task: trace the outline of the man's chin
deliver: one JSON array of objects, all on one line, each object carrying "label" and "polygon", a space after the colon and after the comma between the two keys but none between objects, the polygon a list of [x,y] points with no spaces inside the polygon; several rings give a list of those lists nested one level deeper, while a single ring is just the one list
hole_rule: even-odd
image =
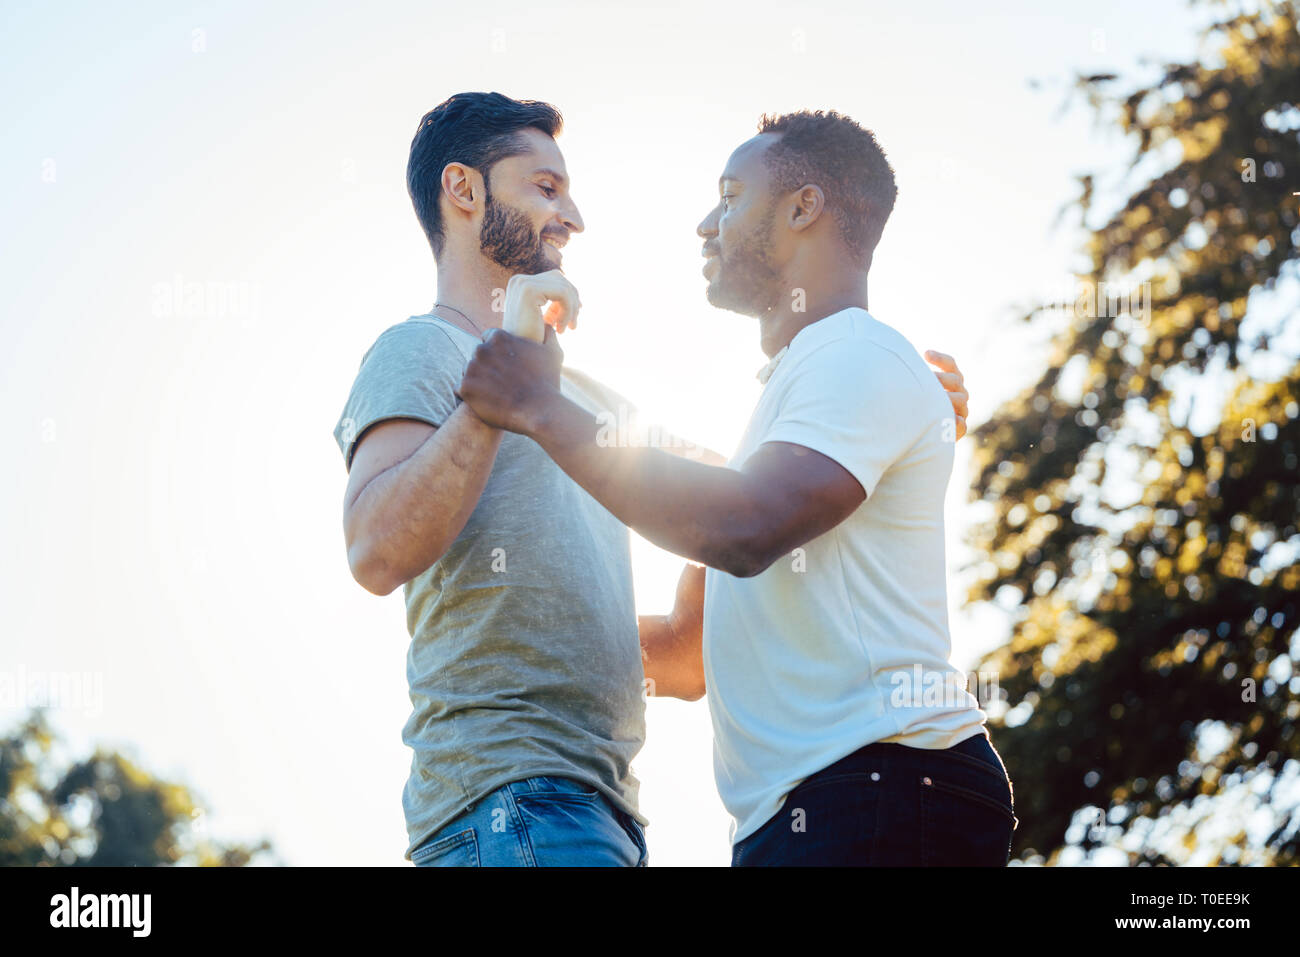
[{"label": "man's chin", "polygon": [[530,274],[538,274],[562,267],[562,256],[560,252],[547,244],[543,244],[539,248],[529,270]]},{"label": "man's chin", "polygon": [[716,279],[708,283],[706,290],[706,298],[710,305],[716,308],[750,317],[758,316],[759,312],[750,304],[731,294]]}]

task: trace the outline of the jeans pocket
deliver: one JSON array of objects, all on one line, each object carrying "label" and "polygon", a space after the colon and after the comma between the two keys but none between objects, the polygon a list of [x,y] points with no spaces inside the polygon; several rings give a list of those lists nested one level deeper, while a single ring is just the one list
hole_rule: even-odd
[{"label": "jeans pocket", "polygon": [[599,792],[579,790],[537,790],[514,794],[514,800],[533,861],[538,866],[637,866],[644,854],[644,847],[636,841],[619,819],[620,814]]},{"label": "jeans pocket", "polygon": [[883,773],[862,771],[812,776],[787,794],[778,812],[757,830],[733,847],[732,866],[872,866],[877,863],[882,829],[891,825],[889,801],[882,788]]},{"label": "jeans pocket", "polygon": [[479,855],[475,830],[471,827],[445,837],[430,841],[415,850],[411,856],[412,863],[416,866],[461,867],[480,867]]},{"label": "jeans pocket", "polygon": [[1018,822],[1008,798],[987,793],[931,774],[921,778],[920,796],[921,854],[923,866],[1005,866],[1009,859],[1012,834]]}]

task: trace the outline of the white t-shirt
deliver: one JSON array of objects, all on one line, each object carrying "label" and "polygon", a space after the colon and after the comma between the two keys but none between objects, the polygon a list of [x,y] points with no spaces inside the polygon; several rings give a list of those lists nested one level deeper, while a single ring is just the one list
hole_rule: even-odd
[{"label": "white t-shirt", "polygon": [[715,777],[722,801],[734,819],[733,843],[749,836],[779,811],[787,794],[805,778],[872,742],[889,741],[927,749],[947,748],[984,731],[986,717],[962,674],[949,661],[943,505],[954,454],[955,426],[951,405],[936,377],[904,337],[859,308],[849,308],[807,326],[794,337],[765,386],[731,465],[737,469],[765,442],[803,445],[836,461],[858,480],[868,497],[848,519],[752,578],[738,578],[711,568],[706,572],[703,657],[714,736]]}]

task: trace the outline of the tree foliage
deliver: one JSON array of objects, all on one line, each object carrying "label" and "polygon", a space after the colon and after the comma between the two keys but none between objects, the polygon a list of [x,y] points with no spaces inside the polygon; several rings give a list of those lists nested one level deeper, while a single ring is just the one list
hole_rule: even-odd
[{"label": "tree foliage", "polygon": [[[1113,212],[1104,209],[1099,175],[1081,178],[1088,270],[1079,280],[1097,293],[1095,306],[1081,295],[1055,342],[1056,354],[1041,378],[976,430],[974,498],[989,516],[972,532],[972,544],[987,556],[970,599],[995,600],[1013,611],[1013,638],[980,665],[997,672],[1010,709],[993,716],[993,734],[1015,783],[1019,822],[1014,854],[1075,862],[1103,848],[1131,863],[1298,863],[1298,658],[1300,373],[1286,336],[1296,334],[1300,191],[1300,34],[1293,2],[1241,12],[1220,6],[1196,62],[1164,65],[1154,81],[1120,93],[1113,74],[1078,79],[1100,122],[1117,124],[1135,149]],[[1026,319],[1049,322],[1050,304],[1039,304]],[[1204,426],[1207,395],[1223,409]],[[1113,311],[1101,290],[1126,290]]]},{"label": "tree foliage", "polygon": [[267,840],[250,847],[213,841],[202,835],[204,814],[186,787],[156,779],[121,755],[100,749],[83,761],[61,768],[55,758],[58,742],[43,713],[36,710],[7,738],[0,738],[0,866],[88,865],[93,866],[151,866],[155,865],[244,866],[272,852]]}]

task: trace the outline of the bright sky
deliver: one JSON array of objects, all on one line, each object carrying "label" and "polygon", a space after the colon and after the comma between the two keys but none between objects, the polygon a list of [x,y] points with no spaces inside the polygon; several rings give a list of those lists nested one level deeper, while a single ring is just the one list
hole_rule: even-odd
[{"label": "bright sky", "polygon": [[[487,12],[422,3],[365,4],[145,3],[122,9],[87,3],[0,9],[0,117],[7,147],[0,154],[0,394],[8,426],[8,464],[0,473],[0,676],[11,688],[59,672],[85,689],[87,702],[53,715],[75,750],[97,742],[127,750],[153,772],[189,783],[211,809],[210,829],[223,837],[269,836],[290,864],[401,864],[406,839],[399,798],[410,760],[399,734],[408,713],[402,593],[379,600],[351,581],[340,528],[345,471],[331,432],[363,353],[382,329],[431,307],[435,269],[404,189],[406,155],[419,116],[455,91],[488,90],[555,103],[566,116],[563,148],[587,228],[566,249],[565,268],[585,303],[580,329],[562,340],[569,362],[620,389],[674,431],[730,454],[759,392],[754,373],[763,362],[754,321],[706,305],[695,226],[715,202],[718,172],[764,111],[835,107],[874,129],[898,174],[900,197],[872,268],[871,311],[914,343],[957,355],[972,395],[973,424],[1037,375],[1046,348],[1011,321],[1012,305],[1063,286],[1078,238],[1073,219],[1052,231],[1058,208],[1076,194],[1073,175],[1123,158],[1080,109],[1061,110],[1071,72],[1133,68],[1142,54],[1181,58],[1194,50],[1193,16],[1181,0],[969,3],[864,3],[748,4],[733,11],[704,2],[621,5],[507,1]],[[714,791],[707,703],[651,700],[647,744],[637,761],[652,865],[728,863],[727,818]],[[965,669],[1005,635],[996,611],[961,608],[968,474],[961,444],[947,504],[954,660]],[[634,540],[638,610],[667,611],[681,561]],[[24,702],[0,700],[0,731],[17,722]]]}]

